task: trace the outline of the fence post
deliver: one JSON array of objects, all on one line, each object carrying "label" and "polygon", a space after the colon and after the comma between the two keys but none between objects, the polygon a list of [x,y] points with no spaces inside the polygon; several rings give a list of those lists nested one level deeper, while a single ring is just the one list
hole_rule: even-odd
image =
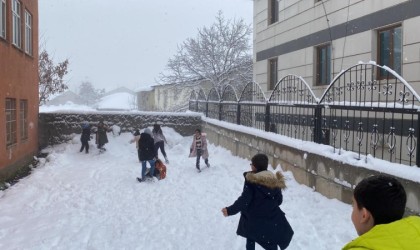
[{"label": "fence post", "polygon": [[322,107],[321,105],[317,105],[315,109],[315,113],[314,130],[314,142],[317,143],[322,143]]},{"label": "fence post", "polygon": [[241,125],[241,121],[240,123],[241,119],[241,108],[239,107],[241,107],[239,103],[238,102],[237,109],[237,124],[240,125]]},{"label": "fence post", "polygon": [[417,167],[420,167],[420,142],[419,138],[420,132],[420,124],[419,120],[420,116],[420,113],[417,113],[417,143],[416,147],[417,145],[416,156],[416,163]]},{"label": "fence post", "polygon": [[269,132],[270,130],[270,105],[267,101],[265,113],[265,131]]},{"label": "fence post", "polygon": [[223,120],[222,119],[222,102],[219,102],[219,121]]}]

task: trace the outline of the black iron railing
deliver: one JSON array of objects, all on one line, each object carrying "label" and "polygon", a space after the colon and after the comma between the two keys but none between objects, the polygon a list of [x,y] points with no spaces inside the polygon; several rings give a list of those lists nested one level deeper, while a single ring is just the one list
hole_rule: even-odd
[{"label": "black iron railing", "polygon": [[[321,98],[316,97],[309,86],[301,77],[289,75],[281,79],[276,85],[269,98],[266,98],[259,85],[254,82],[247,84],[238,96],[233,86],[226,85],[220,95],[215,88],[210,90],[207,97],[202,89],[192,92],[189,104],[190,110],[204,113],[208,117],[275,133],[302,140],[331,145],[337,153],[341,154],[343,150],[356,152],[359,160],[367,159],[368,155],[389,161],[403,164],[420,166],[419,147],[419,135],[420,125],[418,121],[420,110],[419,96],[409,84],[400,76],[388,68],[377,65],[373,63],[361,63],[347,69],[335,77],[323,94]],[[386,79],[380,80],[376,79],[377,70],[384,70],[388,73]]]}]

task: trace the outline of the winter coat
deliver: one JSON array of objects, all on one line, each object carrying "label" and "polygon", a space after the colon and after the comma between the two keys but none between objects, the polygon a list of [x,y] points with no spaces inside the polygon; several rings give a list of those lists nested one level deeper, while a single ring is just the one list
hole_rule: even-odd
[{"label": "winter coat", "polygon": [[85,126],[82,130],[81,139],[80,137],[81,141],[82,142],[84,142],[85,143],[89,141],[90,139],[91,130],[89,126]]},{"label": "winter coat", "polygon": [[140,138],[138,142],[138,146],[139,154],[140,161],[147,161],[152,160],[155,158],[154,141],[152,137],[149,133],[141,133]]},{"label": "winter coat", "polygon": [[[201,133],[201,156],[205,159],[206,159],[210,156],[209,155],[207,147],[206,133]],[[194,134],[193,139],[190,149],[190,153],[189,157],[195,157],[197,156],[196,139],[195,141],[196,135],[195,136]]]},{"label": "winter coat", "polygon": [[352,249],[353,250],[362,250],[374,249],[378,250],[383,249],[415,250],[420,249],[420,217],[416,216],[410,216],[397,221],[392,222],[392,223],[376,225],[370,230],[347,244],[343,249],[344,250]]},{"label": "winter coat", "polygon": [[135,141],[136,145],[137,150],[139,148],[139,144],[137,143],[139,143],[140,135],[141,134],[137,135],[134,135],[134,138],[130,140],[130,143],[134,143]]},{"label": "winter coat", "polygon": [[286,188],[283,175],[278,171],[275,175],[269,171],[262,171],[257,173],[253,172],[248,172],[244,173],[245,180],[242,194],[231,206],[227,207],[227,211],[228,215],[233,215],[241,211],[241,215],[237,230],[237,234],[246,238],[253,240],[258,243],[273,242],[277,244],[281,249],[285,249],[289,244],[294,233],[283,212],[279,206],[282,202],[282,193],[281,189]]},{"label": "winter coat", "polygon": [[159,180],[166,178],[166,174],[167,170],[166,166],[161,160],[157,159],[155,163],[155,175],[157,174],[159,176],[156,176]]},{"label": "winter coat", "polygon": [[107,126],[103,124],[99,124],[97,129],[96,136],[96,144],[103,145],[107,143],[108,143],[107,133],[108,129],[108,127]]}]

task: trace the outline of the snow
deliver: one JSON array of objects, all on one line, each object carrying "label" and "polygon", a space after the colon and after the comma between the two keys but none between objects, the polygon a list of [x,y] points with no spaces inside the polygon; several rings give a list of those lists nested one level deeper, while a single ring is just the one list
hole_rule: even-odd
[{"label": "snow", "polygon": [[[70,142],[54,146],[45,150],[50,153],[31,174],[6,190],[0,192],[0,249],[174,249],[245,249],[245,239],[235,234],[239,216],[222,217],[221,208],[232,204],[241,193],[243,184],[243,172],[249,170],[249,160],[233,156],[228,150],[210,143],[209,147],[211,168],[204,168],[200,174],[195,171],[195,158],[187,158],[192,137],[183,137],[170,128],[162,127],[168,142],[166,149],[170,162],[167,166],[167,176],[164,180],[147,183],[138,183],[135,178],[140,176],[141,169],[134,144],[128,143],[133,136],[129,133],[123,133],[119,136],[108,135],[109,142],[105,153],[99,154],[91,139],[90,143],[91,149],[89,154],[80,153],[80,135],[76,135]],[[281,206],[296,233],[288,249],[338,249],[357,236],[350,219],[351,206],[334,199],[328,199],[310,188],[296,182],[291,172],[285,172],[288,188],[283,192],[284,200]]]},{"label": "snow", "polygon": [[100,99],[96,105],[98,110],[105,110],[109,109],[118,110],[130,110],[137,109],[136,103],[137,103],[135,95],[128,93],[114,93],[116,94],[111,94],[103,97]]}]

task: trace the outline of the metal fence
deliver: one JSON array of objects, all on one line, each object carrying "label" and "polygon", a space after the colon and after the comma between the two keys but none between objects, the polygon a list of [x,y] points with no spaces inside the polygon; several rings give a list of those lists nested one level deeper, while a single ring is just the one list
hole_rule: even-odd
[{"label": "metal fence", "polygon": [[[224,121],[268,131],[297,139],[330,145],[340,154],[343,150],[356,152],[359,160],[366,159],[368,155],[389,161],[409,165],[420,165],[418,138],[420,130],[418,120],[420,112],[419,96],[409,84],[400,76],[389,68],[371,63],[360,63],[343,71],[333,79],[321,97],[317,98],[307,83],[300,77],[293,75],[289,75],[281,79],[276,85],[268,99],[258,84],[253,82],[246,85],[239,95],[231,85],[226,85],[220,95],[215,88],[210,90],[207,97],[202,89],[194,90],[191,94],[189,105],[190,110],[204,113],[208,117]],[[387,73],[387,77],[380,79],[376,77],[379,70]]]}]

